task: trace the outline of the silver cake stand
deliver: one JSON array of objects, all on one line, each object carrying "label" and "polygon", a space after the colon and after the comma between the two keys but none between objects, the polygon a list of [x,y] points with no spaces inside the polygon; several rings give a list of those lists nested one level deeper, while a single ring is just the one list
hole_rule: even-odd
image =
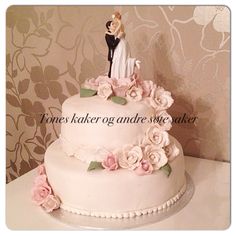
[{"label": "silver cake stand", "polygon": [[156,223],[165,219],[175,214],[185,207],[191,199],[194,193],[194,184],[189,174],[186,171],[186,191],[177,202],[169,207],[158,212],[137,217],[126,219],[101,218],[88,216],[84,216],[71,213],[61,209],[59,209],[49,214],[56,220],[68,226],[72,227],[72,229],[91,229],[96,230],[94,229],[101,230],[121,230],[134,228],[139,227],[144,225]]}]

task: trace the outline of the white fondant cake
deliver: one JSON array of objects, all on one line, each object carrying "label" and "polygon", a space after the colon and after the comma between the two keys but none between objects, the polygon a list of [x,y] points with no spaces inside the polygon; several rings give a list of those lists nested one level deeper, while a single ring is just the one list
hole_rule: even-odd
[{"label": "white fondant cake", "polygon": [[[175,147],[169,155],[171,172],[168,177],[161,169],[166,163],[160,163],[166,159],[162,155],[160,144],[165,142],[165,137],[160,136],[157,142],[154,146],[153,151],[148,158],[146,147],[150,145],[146,139],[150,128],[157,126],[151,123],[142,123],[131,124],[123,123],[118,125],[115,121],[120,117],[134,117],[137,113],[139,117],[153,117],[155,113],[155,109],[147,102],[147,98],[139,102],[129,102],[124,106],[105,100],[98,96],[84,98],[76,95],[66,100],[62,107],[62,113],[63,117],[67,117],[69,122],[62,124],[60,139],[57,140],[46,150],[44,164],[46,171],[48,184],[53,190],[54,195],[59,197],[61,203],[60,208],[79,214],[102,217],[125,218],[137,216],[158,211],[176,202],[183,193],[185,189],[185,170],[183,153],[182,148],[178,141],[173,137],[168,135],[168,143],[167,147],[171,145]],[[139,147],[143,149],[142,159],[152,158],[154,167],[155,162],[161,164],[151,172],[140,175],[135,173],[136,168],[129,166],[131,168],[120,168],[110,172],[108,169],[88,171],[89,162],[93,161],[102,162],[107,154],[114,153],[122,159],[121,149],[128,145]],[[88,113],[87,122],[91,121],[92,117],[114,117],[112,126],[102,122],[92,123],[78,123],[78,117],[85,117]],[[135,164],[139,157],[134,155],[130,155],[131,164]],[[77,116],[77,122],[70,122],[74,120]],[[166,128],[158,126],[158,130]],[[165,152],[168,157],[168,151],[166,148]],[[129,169],[135,169],[131,172]]]},{"label": "white fondant cake", "polygon": [[152,174],[143,176],[135,175],[133,172],[122,169],[112,172],[105,170],[99,170],[88,172],[87,169],[88,165],[74,158],[68,158],[63,151],[59,140],[55,141],[48,149],[45,155],[45,161],[46,171],[49,182],[53,189],[55,194],[59,196],[62,202],[61,207],[66,210],[79,214],[102,217],[124,218],[137,216],[158,211],[176,202],[185,189],[185,170],[182,150],[180,145],[175,139],[173,140],[181,151],[178,156],[171,164],[172,172],[168,179],[162,171],[157,171]]},{"label": "white fondant cake", "polygon": [[[61,125],[61,136],[62,148],[67,155],[77,157],[81,160],[88,163],[94,160],[103,160],[104,156],[103,149],[110,151],[118,148],[119,149],[128,144],[134,144],[143,138],[146,131],[149,125],[147,122],[143,124],[140,122],[136,124],[124,123],[117,123],[116,118],[134,117],[137,113],[139,117],[150,117],[155,115],[153,108],[145,104],[145,101],[139,102],[129,102],[124,106],[114,103],[110,100],[106,101],[98,96],[81,98],[80,95],[76,95],[67,99],[62,106],[62,117],[69,117],[70,122],[73,117],[84,117],[88,114],[90,118],[94,117],[94,123],[78,123],[71,122]],[[112,126],[102,122],[114,117]],[[96,118],[100,118],[96,123]]]},{"label": "white fondant cake", "polygon": [[[60,138],[50,145],[45,154],[44,165],[41,165],[32,190],[32,199],[36,204],[41,206],[48,212],[60,208],[79,214],[100,217],[127,218],[155,212],[174,204],[184,192],[186,186],[183,150],[179,142],[173,137],[168,134],[172,121],[171,116],[165,111],[174,103],[170,93],[150,80],[141,80],[136,72],[126,78],[111,78],[103,76],[86,80],[81,89],[80,93],[65,100],[62,106],[62,115],[66,123],[62,123]],[[134,71],[133,64],[140,68],[140,62],[133,58],[132,66],[128,61],[126,50],[127,43],[118,45],[119,50],[115,51],[117,69],[121,69],[125,72]],[[120,17],[119,13],[114,20],[114,25],[119,25]],[[106,36],[107,42],[116,38],[109,39],[109,32]],[[127,64],[131,68],[126,68]]]}]

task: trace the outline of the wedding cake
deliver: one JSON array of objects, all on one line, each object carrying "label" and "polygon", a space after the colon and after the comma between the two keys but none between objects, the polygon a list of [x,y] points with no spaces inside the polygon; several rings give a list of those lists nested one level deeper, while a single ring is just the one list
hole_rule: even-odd
[{"label": "wedding cake", "polygon": [[[112,218],[128,218],[157,212],[169,207],[177,201],[184,192],[186,187],[184,157],[182,148],[179,142],[167,132],[171,129],[172,118],[166,111],[174,103],[170,93],[150,80],[144,80],[136,73],[134,68],[130,76],[116,78],[110,74],[87,79],[81,87],[80,93],[65,100],[62,106],[62,116],[64,121],[61,125],[61,131],[60,138],[50,145],[45,153],[44,164],[39,167],[38,175],[35,179],[32,191],[32,198],[35,203],[43,208],[48,212],[60,208],[78,214],[90,216]],[[123,48],[114,49],[113,54],[126,50],[126,42],[121,44]],[[124,64],[121,70],[130,72],[130,68],[126,69]],[[139,69],[134,58],[133,65]],[[120,37],[120,42],[126,39]]]}]

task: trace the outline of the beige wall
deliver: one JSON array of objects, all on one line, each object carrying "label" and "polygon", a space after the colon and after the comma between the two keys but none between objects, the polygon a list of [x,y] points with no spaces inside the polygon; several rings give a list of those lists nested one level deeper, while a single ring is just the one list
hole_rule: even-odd
[{"label": "beige wall", "polygon": [[[78,92],[79,84],[89,77],[95,77],[107,71],[107,49],[104,39],[105,23],[110,17],[115,7],[98,6],[82,7],[78,6],[68,7],[41,6],[33,7],[18,7],[14,6],[9,8],[6,15],[7,19],[7,60],[7,103],[7,158],[7,182],[12,180],[33,168],[43,161],[43,154],[50,143],[59,136],[59,126],[40,124],[38,120],[38,114],[44,112],[50,115],[60,115],[62,102],[68,97]],[[168,6],[125,6],[115,8],[121,11],[129,43],[133,54],[142,61],[142,74],[144,79],[151,79],[172,92],[175,102],[169,113],[174,116],[186,113],[193,116],[198,116],[199,120],[193,125],[174,125],[171,133],[182,143],[185,154],[213,160],[229,161],[229,143],[230,45],[230,22],[229,9],[221,7]]]}]

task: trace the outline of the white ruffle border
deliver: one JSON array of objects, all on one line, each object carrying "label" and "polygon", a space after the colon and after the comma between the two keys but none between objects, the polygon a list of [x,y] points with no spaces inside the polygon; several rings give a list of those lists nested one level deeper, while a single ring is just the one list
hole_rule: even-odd
[{"label": "white ruffle border", "polygon": [[186,190],[186,181],[185,183],[180,190],[175,196],[171,198],[163,204],[159,206],[148,208],[141,210],[137,210],[125,212],[116,213],[100,212],[93,212],[91,211],[78,209],[74,208],[62,203],[61,204],[60,208],[69,212],[81,215],[87,216],[91,216],[103,218],[120,218],[118,219],[127,218],[132,218],[138,216],[159,212],[169,207],[175,203],[179,200]]}]

